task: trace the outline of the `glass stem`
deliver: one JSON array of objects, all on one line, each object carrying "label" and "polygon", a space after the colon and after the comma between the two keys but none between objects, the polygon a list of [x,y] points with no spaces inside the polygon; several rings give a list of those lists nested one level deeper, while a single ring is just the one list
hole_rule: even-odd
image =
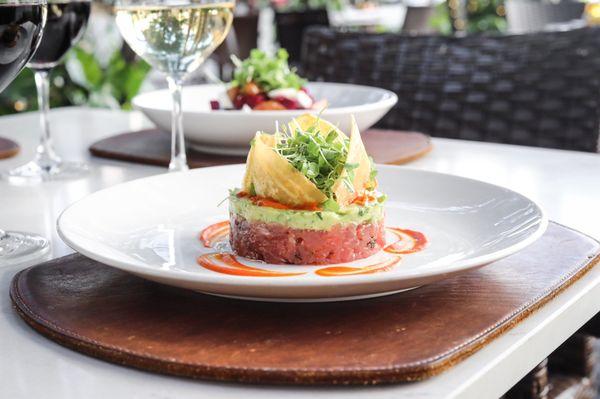
[{"label": "glass stem", "polygon": [[37,91],[41,131],[40,142],[36,151],[36,161],[41,168],[48,169],[61,162],[61,160],[54,150],[50,133],[48,116],[49,110],[49,88],[50,84],[49,77],[49,70],[35,70],[34,74]]},{"label": "glass stem", "polygon": [[168,76],[167,80],[172,99],[173,106],[172,111],[172,127],[171,150],[171,158],[169,166],[169,172],[183,171],[188,170],[183,129],[182,100],[182,81],[179,77]]}]

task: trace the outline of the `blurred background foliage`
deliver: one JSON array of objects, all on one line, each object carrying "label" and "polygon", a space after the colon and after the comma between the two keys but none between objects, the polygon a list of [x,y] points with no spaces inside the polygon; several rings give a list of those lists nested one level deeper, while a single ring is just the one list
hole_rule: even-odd
[{"label": "blurred background foliage", "polygon": [[[86,105],[96,107],[131,109],[131,99],[139,92],[150,69],[147,63],[136,56],[123,41],[115,25],[110,5],[94,2],[92,15],[85,35],[81,42],[68,53],[62,63],[51,71],[50,106],[55,107],[74,105]],[[26,67],[19,75],[0,95],[0,115],[37,110],[37,98],[33,73]]]},{"label": "blurred background foliage", "polygon": [[466,6],[466,31],[469,33],[492,32],[505,32],[507,28],[507,24],[505,16],[505,8],[503,0],[468,0]]},{"label": "blurred background foliage", "polygon": [[[139,91],[150,68],[142,59],[127,59],[121,50],[115,51],[105,66],[97,59],[93,52],[89,52],[80,47],[75,47],[68,54],[66,63],[60,65],[52,70],[51,76],[50,107],[56,107],[74,105],[85,105],[99,107],[130,109],[132,99]],[[0,115],[37,109],[36,90],[32,72],[26,68],[0,96]]]},{"label": "blurred background foliage", "polygon": [[[483,33],[499,33],[506,32],[507,28],[507,24],[505,12],[504,0],[449,0],[438,4],[434,14],[430,21],[431,26],[438,32],[443,35],[450,35],[459,30],[470,34]],[[464,17],[460,15],[464,13]]]},{"label": "blurred background foliage", "polygon": [[[145,62],[137,57],[123,42],[115,26],[110,4],[95,1],[90,24],[82,42],[68,53],[64,63],[53,69],[51,76],[50,102],[52,107],[75,105],[130,109],[132,99],[142,88],[151,69]],[[429,23],[440,34],[453,34],[457,21],[453,16],[453,6],[458,5],[467,11],[463,29],[468,33],[491,32],[501,32],[506,30],[503,0],[447,0],[438,5],[434,14]],[[26,68],[0,96],[0,115],[37,110],[36,91],[32,72]],[[245,7],[271,7],[292,10],[331,7],[338,8],[341,0],[248,0],[239,4],[245,3]],[[360,3],[371,2],[375,3],[379,0],[354,0]]]}]

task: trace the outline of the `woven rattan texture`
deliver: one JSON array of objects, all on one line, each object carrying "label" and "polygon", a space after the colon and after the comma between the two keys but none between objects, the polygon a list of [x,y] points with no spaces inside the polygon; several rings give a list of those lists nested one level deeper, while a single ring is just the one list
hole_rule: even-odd
[{"label": "woven rattan texture", "polygon": [[305,34],[302,55],[302,72],[311,80],[342,82],[378,86],[394,91],[399,97],[398,103],[379,123],[379,127],[421,131],[435,136],[596,152],[599,127],[600,87],[600,28],[586,28],[563,32],[544,32],[522,35],[450,37],[344,32],[324,27],[310,27]]}]

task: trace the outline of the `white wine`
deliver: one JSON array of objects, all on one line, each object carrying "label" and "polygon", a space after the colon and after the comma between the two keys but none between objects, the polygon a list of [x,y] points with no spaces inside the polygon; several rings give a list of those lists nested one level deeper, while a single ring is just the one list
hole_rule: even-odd
[{"label": "white wine", "polygon": [[181,76],[198,68],[213,51],[222,43],[229,31],[233,18],[233,10],[234,4],[230,2],[206,4],[185,1],[172,4],[152,6],[144,5],[129,5],[116,8],[116,18],[117,24],[124,38],[134,51],[143,58],[151,65],[172,76]]},{"label": "white wine", "polygon": [[171,160],[169,164],[169,171],[182,171],[188,169],[186,157],[181,104],[182,82],[184,75],[198,68],[223,41],[229,32],[233,18],[234,0],[215,0],[175,0],[117,0],[116,21],[121,34],[134,51],[151,65],[166,74],[173,103],[172,118]]}]

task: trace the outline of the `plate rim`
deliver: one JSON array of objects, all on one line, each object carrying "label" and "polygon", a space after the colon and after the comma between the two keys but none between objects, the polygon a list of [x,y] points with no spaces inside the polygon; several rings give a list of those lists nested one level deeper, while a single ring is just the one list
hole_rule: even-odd
[{"label": "plate rim", "polygon": [[[444,266],[444,270],[436,269],[423,271],[418,268],[398,276],[382,273],[358,275],[338,276],[327,279],[318,280],[314,279],[299,279],[295,276],[269,277],[258,278],[245,276],[194,273],[183,270],[155,269],[139,265],[133,262],[118,262],[82,247],[69,237],[63,228],[64,219],[72,209],[90,197],[117,187],[133,183],[137,184],[141,181],[166,178],[174,173],[165,173],[128,181],[99,190],[76,201],[63,210],[59,216],[56,223],[57,233],[64,243],[77,252],[91,259],[112,267],[141,276],[146,275],[166,280],[183,280],[189,282],[209,284],[233,287],[239,286],[250,287],[256,287],[275,284],[278,288],[295,288],[329,286],[333,283],[338,286],[370,285],[383,282],[404,281],[419,278],[427,278],[447,274],[452,274],[480,267],[511,255],[527,247],[541,237],[548,227],[549,220],[545,211],[539,204],[523,194],[508,188],[479,180],[457,175],[393,165],[377,165],[378,170],[404,170],[413,173],[419,173],[442,176],[453,179],[466,180],[472,183],[485,185],[515,194],[527,200],[539,210],[540,218],[536,230],[526,238],[514,244],[491,253],[449,263]],[[242,168],[244,163],[195,169],[174,174],[191,174],[213,169],[233,169]]]}]

